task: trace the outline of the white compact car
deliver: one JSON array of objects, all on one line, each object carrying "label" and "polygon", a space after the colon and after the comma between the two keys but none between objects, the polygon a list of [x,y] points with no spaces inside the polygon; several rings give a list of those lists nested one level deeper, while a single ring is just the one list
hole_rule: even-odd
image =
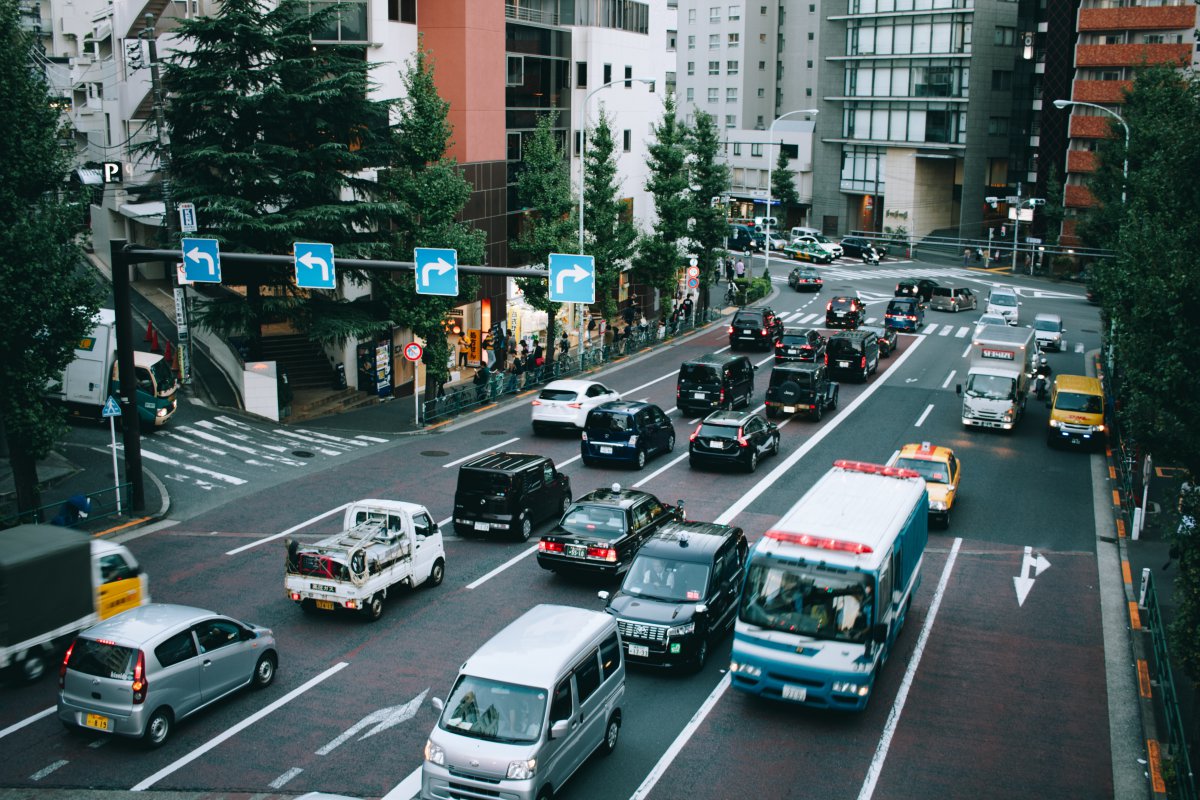
[{"label": "white compact car", "polygon": [[1009,324],[1002,315],[994,313],[987,313],[982,315],[975,324],[974,336],[978,336],[982,329],[990,325],[1005,327]]},{"label": "white compact car", "polygon": [[1003,317],[1009,326],[1016,326],[1019,321],[1019,301],[1018,296],[1014,290],[1007,288],[996,288],[990,292],[986,309],[986,314],[997,314]]},{"label": "white compact car", "polygon": [[546,385],[532,402],[531,420],[534,431],[540,432],[554,427],[583,429],[589,411],[602,403],[622,399],[620,394],[598,382],[585,380],[556,380]]}]

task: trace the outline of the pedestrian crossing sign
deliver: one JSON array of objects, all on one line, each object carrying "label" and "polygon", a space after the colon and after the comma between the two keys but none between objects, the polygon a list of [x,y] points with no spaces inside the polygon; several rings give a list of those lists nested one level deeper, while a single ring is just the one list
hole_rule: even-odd
[{"label": "pedestrian crossing sign", "polygon": [[109,418],[119,416],[122,414],[120,407],[113,397],[110,395],[107,400],[102,409],[102,414],[103,418]]}]

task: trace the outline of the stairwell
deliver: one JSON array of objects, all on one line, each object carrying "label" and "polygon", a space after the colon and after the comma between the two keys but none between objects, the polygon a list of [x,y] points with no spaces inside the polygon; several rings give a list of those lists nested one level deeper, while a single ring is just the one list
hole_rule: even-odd
[{"label": "stairwell", "polygon": [[329,359],[321,348],[301,334],[264,336],[261,341],[262,361],[275,361],[285,369],[289,380],[289,384],[293,390],[310,389],[332,390],[333,368]]}]

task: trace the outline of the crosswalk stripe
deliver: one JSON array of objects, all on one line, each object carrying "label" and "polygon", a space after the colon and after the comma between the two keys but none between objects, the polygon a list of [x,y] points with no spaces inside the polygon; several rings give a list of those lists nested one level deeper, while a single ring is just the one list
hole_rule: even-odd
[{"label": "crosswalk stripe", "polygon": [[187,471],[206,476],[236,486],[246,484],[246,480],[190,464],[180,462],[143,447],[141,451],[142,456],[150,460],[171,465]]},{"label": "crosswalk stripe", "polygon": [[822,315],[815,313],[810,313],[798,321],[802,324],[809,324],[817,319]]},{"label": "crosswalk stripe", "polygon": [[947,336],[954,330],[952,326],[947,325],[943,326],[939,333],[939,336]]},{"label": "crosswalk stripe", "polygon": [[376,443],[386,443],[390,440],[361,434],[354,437],[358,439]]},{"label": "crosswalk stripe", "polygon": [[297,429],[299,432],[316,437],[324,441],[341,444],[342,443],[359,447],[370,447],[366,442],[357,441],[353,439],[348,439],[306,429]]},{"label": "crosswalk stripe", "polygon": [[935,323],[930,323],[920,332],[925,335],[930,334],[938,328],[938,325]]},{"label": "crosswalk stripe", "polygon": [[1076,353],[1084,353],[1084,346],[1082,342],[1078,342],[1075,344],[1074,351]]},{"label": "crosswalk stripe", "polygon": [[965,326],[961,326],[955,334],[955,338],[963,338],[967,335],[969,331],[969,327]]}]

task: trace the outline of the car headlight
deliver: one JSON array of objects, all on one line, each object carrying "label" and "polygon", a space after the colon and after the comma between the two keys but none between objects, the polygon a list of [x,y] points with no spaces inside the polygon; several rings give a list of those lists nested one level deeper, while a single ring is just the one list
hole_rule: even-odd
[{"label": "car headlight", "polygon": [[975,414],[973,410],[967,407],[964,407],[962,413],[963,418],[968,419],[974,418]]},{"label": "car headlight", "polygon": [[629,437],[628,442],[628,446],[637,446],[638,437],[636,434]]},{"label": "car headlight", "polygon": [[1052,428],[1059,428],[1061,424],[1060,421],[1053,418],[1049,420],[1049,426]]},{"label": "car headlight", "polygon": [[168,409],[169,408],[163,407],[156,410],[156,416],[163,417],[167,415]]},{"label": "car headlight", "polygon": [[756,678],[761,676],[762,672],[761,668],[749,664],[733,661],[730,665],[730,671],[733,672]]},{"label": "car headlight", "polygon": [[834,682],[832,685],[832,691],[836,693],[851,694],[863,697],[867,696],[870,690],[869,685],[850,682]]},{"label": "car headlight", "polygon": [[1106,427],[1102,424],[1095,426],[1094,430],[1096,431],[1094,432],[1104,432],[1105,428]]},{"label": "car headlight", "polygon": [[533,759],[512,761],[507,768],[506,779],[517,780],[524,780],[532,778],[536,771],[537,758]]},{"label": "car headlight", "polygon": [[1010,408],[1005,411],[1002,415],[1002,419],[1007,422],[1008,421],[1012,421],[1014,417],[1014,411]]},{"label": "car headlight", "polygon": [[429,740],[427,740],[424,753],[426,761],[437,765],[444,766],[445,761],[443,748]]},{"label": "car headlight", "polygon": [[694,621],[669,628],[668,633],[668,637],[683,636],[693,633],[695,629],[695,622]]},{"label": "car headlight", "polygon": [[947,503],[944,501],[930,501],[929,506],[930,510],[939,511],[943,511],[947,510]]}]

